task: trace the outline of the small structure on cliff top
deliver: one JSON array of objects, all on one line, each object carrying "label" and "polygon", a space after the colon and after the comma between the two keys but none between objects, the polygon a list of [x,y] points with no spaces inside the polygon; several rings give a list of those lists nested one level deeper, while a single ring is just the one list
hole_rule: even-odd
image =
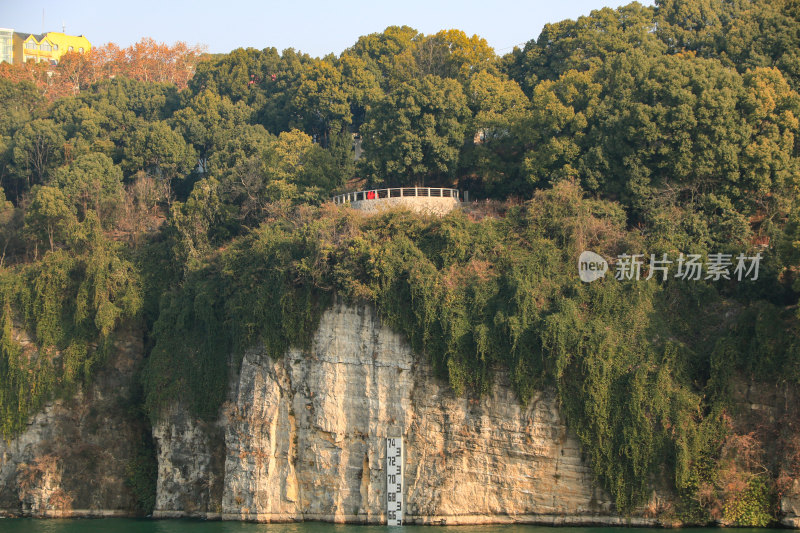
[{"label": "small structure on cliff top", "polygon": [[441,216],[455,209],[468,200],[468,192],[456,189],[427,187],[403,187],[395,188],[374,189],[341,194],[333,197],[332,201],[337,204],[347,204],[351,207],[369,213],[375,213],[387,209],[397,207],[404,207],[416,212]]}]

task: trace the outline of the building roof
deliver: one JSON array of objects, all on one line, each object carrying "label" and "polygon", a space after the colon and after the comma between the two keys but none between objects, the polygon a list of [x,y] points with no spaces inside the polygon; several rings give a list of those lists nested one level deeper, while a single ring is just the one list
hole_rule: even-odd
[{"label": "building roof", "polygon": [[39,42],[44,38],[46,34],[36,34],[28,33],[14,32],[16,35],[20,37],[23,41],[27,39],[29,36],[33,36],[36,40],[38,42]]}]

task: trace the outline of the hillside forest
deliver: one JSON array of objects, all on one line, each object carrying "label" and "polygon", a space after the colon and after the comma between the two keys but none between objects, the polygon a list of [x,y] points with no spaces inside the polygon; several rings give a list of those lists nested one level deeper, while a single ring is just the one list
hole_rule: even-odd
[{"label": "hillside forest", "polygon": [[[146,357],[130,407],[152,422],[177,401],[201,419],[215,420],[244,349],[261,343],[276,357],[310,342],[321,314],[334,300],[373,306],[460,396],[481,397],[499,370],[508,374],[521,404],[543,389],[553,390],[598,480],[622,513],[645,511],[691,523],[765,526],[778,519],[778,502],[800,475],[800,420],[792,409],[781,419],[753,421],[737,399],[742,387],[773,389],[794,402],[800,381],[800,276],[800,4],[795,0],[658,0],[653,7],[636,3],[546,25],[539,36],[501,56],[483,38],[450,28],[428,36],[404,25],[361,37],[341,54],[315,58],[294,49],[238,49],[226,54],[208,54],[198,47],[143,40],[128,48],[104,45],[84,55],[69,54],[50,72],[40,65],[0,65],[0,433],[11,440],[49,400],[74,396],[102,368],[119,328],[135,326],[145,339]],[[622,254],[762,256],[757,279],[650,277],[617,280],[612,274],[590,284],[579,281],[576,263],[584,249],[612,259]],[[337,193],[375,186],[459,187],[478,200],[440,219],[391,210],[371,218],[328,200]],[[147,445],[134,479],[145,513],[152,504],[154,469]],[[647,506],[654,482],[674,495],[667,505]],[[16,339],[19,330],[34,338],[39,354],[32,358]]]}]

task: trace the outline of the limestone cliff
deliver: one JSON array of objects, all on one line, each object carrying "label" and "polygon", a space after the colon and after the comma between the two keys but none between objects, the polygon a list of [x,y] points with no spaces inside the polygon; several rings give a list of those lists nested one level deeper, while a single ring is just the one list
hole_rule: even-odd
[{"label": "limestone cliff", "polygon": [[227,519],[277,521],[310,519],[343,522],[382,522],[385,518],[385,436],[405,436],[406,521],[420,523],[463,523],[517,521],[552,523],[617,523],[609,497],[595,486],[590,468],[583,462],[579,443],[567,429],[552,392],[543,391],[526,407],[521,407],[503,375],[498,375],[490,395],[481,400],[456,398],[425,362],[413,355],[401,336],[381,325],[373,310],[339,305],[325,313],[309,352],[294,350],[276,359],[256,348],[247,353],[217,425],[201,428],[177,407],[154,430],[158,445],[159,474],[155,516],[199,515]]},{"label": "limestone cliff", "polygon": [[[136,498],[126,483],[128,466],[134,458],[147,430],[131,409],[136,367],[141,363],[143,355],[141,336],[137,331],[121,331],[109,359],[92,384],[71,399],[54,401],[30,419],[26,430],[8,443],[0,438],[0,516],[130,516],[136,512]],[[20,332],[16,338],[30,357],[37,357],[32,341]]]},{"label": "limestone cliff", "polygon": [[[216,423],[196,421],[179,404],[172,407],[152,430],[157,449],[158,471],[155,517],[189,516],[258,521],[319,520],[342,522],[379,523],[385,521],[385,437],[403,435],[405,442],[406,522],[445,524],[524,522],[551,524],[652,524],[651,515],[667,504],[657,496],[632,519],[619,518],[608,496],[597,487],[575,436],[566,428],[553,391],[542,391],[526,406],[521,406],[503,373],[496,374],[491,392],[480,400],[456,396],[421,357],[413,355],[402,336],[383,326],[370,307],[352,308],[340,304],[325,312],[308,351],[294,350],[273,357],[258,347],[247,352],[238,372],[232,373],[227,400]],[[139,417],[130,412],[135,388],[135,371],[144,356],[140,334],[122,331],[115,350],[94,383],[68,401],[56,400],[30,420],[27,430],[9,442],[0,441],[0,515],[65,516],[128,516],[136,513],[136,498],[125,480],[142,438],[151,438]],[[777,420],[798,403],[786,391],[741,383],[733,398],[746,414],[739,416],[744,424]],[[800,482],[781,497],[786,526],[800,526]],[[22,333],[17,339],[30,351],[35,349]]]}]

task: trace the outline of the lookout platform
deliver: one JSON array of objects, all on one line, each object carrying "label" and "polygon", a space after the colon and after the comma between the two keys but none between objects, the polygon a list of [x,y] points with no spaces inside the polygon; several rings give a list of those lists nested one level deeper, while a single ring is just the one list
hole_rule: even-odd
[{"label": "lookout platform", "polygon": [[402,207],[416,212],[441,216],[455,209],[468,200],[468,194],[457,189],[426,187],[403,187],[399,188],[392,188],[372,189],[341,194],[333,197],[332,201],[337,204],[347,204],[354,209],[370,213],[374,213],[393,208]]}]

